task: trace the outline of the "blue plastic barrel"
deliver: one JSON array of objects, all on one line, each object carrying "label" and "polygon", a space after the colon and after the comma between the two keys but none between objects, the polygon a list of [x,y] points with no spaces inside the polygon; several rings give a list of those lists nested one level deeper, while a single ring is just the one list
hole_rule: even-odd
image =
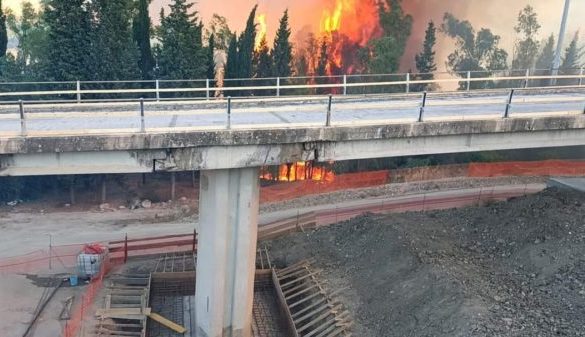
[{"label": "blue plastic barrel", "polygon": [[69,281],[71,286],[77,286],[78,284],[78,277],[77,275],[73,275],[69,277]]}]

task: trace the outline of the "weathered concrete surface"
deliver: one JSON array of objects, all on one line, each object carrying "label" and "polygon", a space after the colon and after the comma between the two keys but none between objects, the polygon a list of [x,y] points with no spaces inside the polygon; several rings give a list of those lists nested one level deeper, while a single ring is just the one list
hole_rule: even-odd
[{"label": "weathered concrete surface", "polygon": [[254,167],[310,160],[325,161],[376,158],[398,156],[554,147],[585,145],[585,115],[567,116],[431,122],[347,127],[324,127],[282,128],[271,130],[235,130],[137,134],[0,138],[0,176],[18,175],[113,173],[223,169]]},{"label": "weathered concrete surface", "polygon": [[259,168],[246,168],[241,169],[202,171],[200,182],[199,233],[199,245],[197,258],[196,313],[197,337],[250,337],[252,326],[252,311],[259,205]]},{"label": "weathered concrete surface", "polygon": [[471,134],[578,129],[585,129],[585,115],[500,119],[411,123],[358,126],[280,128],[276,129],[195,131],[170,133],[125,133],[113,135],[56,136],[0,137],[0,154],[60,152],[114,151],[218,146],[265,145],[318,142],[326,142],[406,138]]}]

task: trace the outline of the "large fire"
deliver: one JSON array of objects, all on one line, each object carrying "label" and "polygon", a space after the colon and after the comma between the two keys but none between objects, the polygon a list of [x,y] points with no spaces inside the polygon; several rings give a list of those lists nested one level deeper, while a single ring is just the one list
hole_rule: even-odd
[{"label": "large fire", "polygon": [[266,38],[267,30],[266,14],[260,14],[256,17],[256,21],[258,25],[258,30],[255,41],[255,49],[257,52],[260,48],[262,41],[262,40]]},{"label": "large fire", "polygon": [[327,42],[329,58],[330,62],[328,66],[327,73],[331,75],[342,74],[352,74],[355,70],[355,63],[356,53],[359,48],[365,47],[372,38],[379,37],[382,31],[380,27],[378,13],[378,6],[375,0],[330,0],[329,5],[323,10],[320,26],[320,32],[321,38]]},{"label": "large fire", "polygon": [[261,173],[261,179],[285,182],[301,181],[308,180],[326,182],[331,182],[334,180],[335,176],[334,172],[329,168],[322,166],[316,166],[311,162],[295,162],[297,163],[284,164],[280,165],[276,174],[271,173],[268,169],[263,169]]}]

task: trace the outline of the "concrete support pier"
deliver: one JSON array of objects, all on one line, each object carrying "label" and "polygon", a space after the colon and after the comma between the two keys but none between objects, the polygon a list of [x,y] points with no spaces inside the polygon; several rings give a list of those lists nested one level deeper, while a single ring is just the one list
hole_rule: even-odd
[{"label": "concrete support pier", "polygon": [[197,337],[249,337],[251,333],[253,296],[259,205],[259,168],[243,168],[239,169],[209,170],[201,171],[200,186],[199,226],[196,287],[196,315]]}]

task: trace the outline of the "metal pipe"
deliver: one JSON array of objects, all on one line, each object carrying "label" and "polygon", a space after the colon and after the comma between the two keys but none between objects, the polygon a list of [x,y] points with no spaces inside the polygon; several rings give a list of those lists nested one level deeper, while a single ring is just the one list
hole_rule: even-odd
[{"label": "metal pipe", "polygon": [[145,132],[145,127],[144,110],[144,98],[140,98],[140,108],[141,126],[141,132]]},{"label": "metal pipe", "polygon": [[514,89],[513,88],[510,92],[507,102],[505,111],[504,118],[508,118],[510,113],[510,110],[512,103],[514,93]]},{"label": "metal pipe", "polygon": [[19,110],[20,116],[21,130],[21,134],[24,135],[26,134],[26,123],[24,109],[24,104],[22,100],[19,100]]},{"label": "metal pipe", "polygon": [[231,96],[228,96],[227,101],[227,128],[230,129],[231,127]]},{"label": "metal pipe", "polygon": [[343,95],[346,96],[347,94],[347,76],[345,73],[343,76]]},{"label": "metal pipe", "polygon": [[[559,70],[561,59],[561,55],[565,36],[568,17],[570,5],[570,0],[565,0],[565,2],[563,14],[560,29],[557,46],[552,66],[552,75],[557,77]],[[551,79],[551,86],[557,81],[555,79]]]},{"label": "metal pipe", "polygon": [[426,104],[427,97],[427,93],[426,90],[423,94],[421,106],[420,108],[418,122],[423,122],[424,112]]},{"label": "metal pipe", "polygon": [[407,73],[406,76],[406,93],[409,93],[410,91],[410,73]]},{"label": "metal pipe", "polygon": [[210,80],[208,79],[206,79],[206,99],[209,100],[210,98]]},{"label": "metal pipe", "polygon": [[326,127],[330,127],[331,125],[331,116],[332,100],[332,96],[330,93],[328,100],[327,114],[326,119]]},{"label": "metal pipe", "polygon": [[81,92],[80,81],[76,81],[76,86],[77,98],[77,102],[78,104],[81,103]]},{"label": "metal pipe", "polygon": [[156,97],[156,101],[159,102],[160,100],[160,93],[159,88],[160,90],[160,84],[158,78],[155,82]]},{"label": "metal pipe", "polygon": [[276,96],[279,97],[280,97],[280,77],[277,77],[276,82],[276,88],[277,86],[276,92]]}]

